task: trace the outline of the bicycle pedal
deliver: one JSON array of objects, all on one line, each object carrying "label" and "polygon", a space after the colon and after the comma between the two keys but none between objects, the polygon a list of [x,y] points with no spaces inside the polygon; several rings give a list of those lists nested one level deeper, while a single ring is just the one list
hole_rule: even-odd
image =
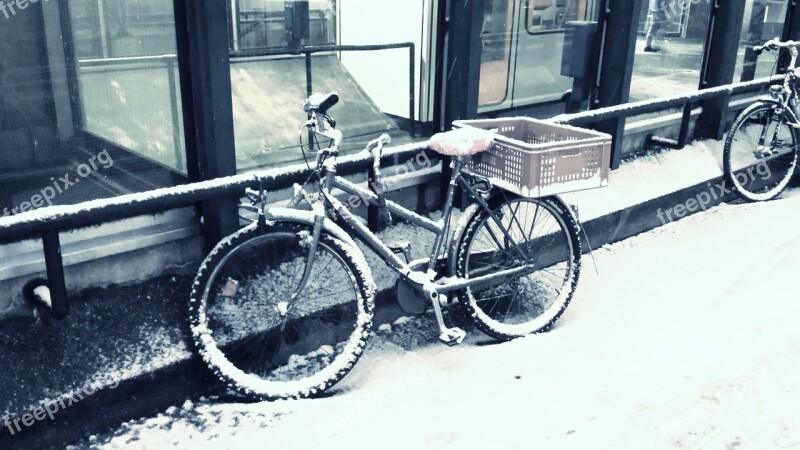
[{"label": "bicycle pedal", "polygon": [[392,252],[396,254],[400,254],[404,255],[407,263],[411,261],[411,246],[409,242],[399,242],[397,243],[393,243],[387,246]]},{"label": "bicycle pedal", "polygon": [[466,336],[466,332],[459,328],[455,327],[453,328],[445,329],[445,331],[439,336],[439,340],[444,343],[451,347],[462,343]]}]

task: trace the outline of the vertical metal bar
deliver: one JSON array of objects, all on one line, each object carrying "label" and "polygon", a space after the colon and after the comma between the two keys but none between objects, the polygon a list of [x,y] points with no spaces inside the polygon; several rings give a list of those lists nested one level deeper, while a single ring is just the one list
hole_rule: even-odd
[{"label": "vertical metal bar", "polygon": [[59,235],[58,231],[49,230],[43,233],[42,238],[48,282],[48,286],[50,291],[52,306],[51,312],[52,316],[59,319],[66,317],[68,312],[67,293],[63,265]]},{"label": "vertical metal bar", "polygon": [[109,49],[109,45],[107,29],[105,19],[105,9],[103,4],[103,0],[97,0],[97,11],[99,23],[100,42],[101,46],[102,58],[107,58],[110,56]]},{"label": "vertical metal bar", "polygon": [[241,35],[240,37],[239,16],[239,0],[231,0],[231,7],[230,11],[231,15],[231,29],[233,44],[233,51],[238,52],[240,49],[240,43]]},{"label": "vertical metal bar", "polygon": [[[714,20],[710,21],[708,33],[708,42],[704,53],[706,58],[703,67],[701,88],[713,88],[729,84],[733,79],[739,53],[740,39],[729,39],[728,36],[741,36],[746,0],[726,0],[725,2],[715,1],[711,12]],[[701,101],[702,113],[695,128],[695,136],[702,138],[721,139],[724,135],[729,113],[729,94],[723,94]]]},{"label": "vertical metal bar", "polygon": [[[177,10],[186,16],[179,21],[185,24],[186,40],[188,44],[189,62],[187,75],[191,80],[197,154],[198,178],[208,180],[237,174],[230,66],[230,49],[226,2],[214,1],[175,0]],[[227,197],[210,199],[203,203],[203,229],[207,248],[212,248],[221,239],[239,228],[238,205],[238,194]]]},{"label": "vertical metal bar", "polygon": [[707,88],[709,83],[707,78],[711,57],[711,53],[714,46],[715,31],[717,16],[717,12],[719,8],[716,0],[710,5],[709,18],[706,32],[706,36],[701,63],[701,67],[699,85],[699,89]]},{"label": "vertical metal bar", "polygon": [[312,64],[311,51],[306,50],[304,51],[305,59],[306,81],[306,93],[307,97],[313,94]]},{"label": "vertical metal bar", "polygon": [[683,112],[681,126],[677,142],[678,144],[678,148],[684,148],[688,142],[690,123],[692,110],[694,105],[689,101],[684,107]]},{"label": "vertical metal bar", "polygon": [[[313,92],[312,62],[311,51],[304,51],[305,59],[306,85],[306,97],[310,97]],[[314,136],[313,132],[309,128],[308,135],[308,146],[309,150],[314,151]],[[311,113],[308,114],[308,119],[311,119]]]},{"label": "vertical metal bar", "polygon": [[[600,65],[600,84],[598,89],[596,106],[600,108],[619,105],[628,102],[634,63],[635,49],[640,10],[643,0],[632,0],[623,2],[622,0],[609,0],[606,4],[605,13],[602,17],[603,23],[600,29],[605,28],[606,35],[604,42],[603,55]],[[617,169],[622,161],[625,121],[624,117],[605,120],[597,124],[597,130],[613,135],[611,169]]]},{"label": "vertical metal bar", "polygon": [[414,44],[410,44],[409,49],[409,67],[410,71],[409,82],[409,110],[410,132],[412,137],[416,137],[416,122],[415,105],[416,101],[415,94],[415,74],[416,70],[415,63],[415,48]]},{"label": "vertical metal bar", "polygon": [[66,65],[67,81],[69,88],[70,105],[72,109],[73,130],[76,135],[81,131],[85,122],[83,114],[83,108],[81,98],[81,92],[79,86],[77,59],[75,53],[75,49],[69,5],[65,2],[58,2],[59,13],[60,17],[64,56]]},{"label": "vertical metal bar", "polygon": [[168,79],[170,99],[170,105],[172,122],[174,151],[178,171],[184,167],[184,151],[181,145],[182,130],[180,124],[180,118],[178,109],[180,108],[177,92],[177,84],[175,70],[175,62],[170,59],[167,63]]},{"label": "vertical metal bar", "polygon": [[196,108],[192,76],[192,57],[190,49],[191,37],[188,30],[188,16],[186,10],[185,0],[176,0],[173,7],[176,24],[175,31],[176,39],[178,78],[180,93],[180,105],[182,116],[182,127],[186,166],[189,182],[201,181],[199,161],[200,156],[197,143],[198,135],[198,125],[195,113]]}]

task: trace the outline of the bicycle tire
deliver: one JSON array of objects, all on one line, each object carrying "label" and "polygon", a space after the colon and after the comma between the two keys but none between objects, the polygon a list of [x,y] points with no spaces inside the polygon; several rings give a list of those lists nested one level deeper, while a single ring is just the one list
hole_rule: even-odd
[{"label": "bicycle tire", "polygon": [[[730,185],[740,198],[750,202],[771,200],[778,196],[787,186],[797,166],[797,131],[791,126],[793,121],[786,110],[781,111],[777,121],[774,119],[777,109],[783,107],[773,102],[760,101],[750,106],[738,116],[725,140],[723,156],[725,182]],[[760,134],[764,126],[768,127],[765,133],[770,142],[776,142],[776,146],[769,145],[769,152],[779,152],[775,155],[763,155],[759,156],[759,152],[766,153],[766,147],[760,143]],[[780,122],[781,136],[774,135]],[[774,123],[775,129],[769,129]]]},{"label": "bicycle tire", "polygon": [[[578,222],[573,213],[561,200],[554,197],[536,198],[526,198],[506,193],[495,197],[489,204],[493,212],[498,215],[507,232],[529,258],[537,253],[543,267],[526,275],[522,301],[514,303],[522,283],[517,286],[509,300],[505,298],[501,287],[510,283],[502,283],[480,291],[467,288],[457,291],[459,302],[465,312],[483,333],[500,340],[508,340],[534,333],[547,331],[561,317],[571,300],[577,286],[581,264],[581,247]],[[485,209],[473,204],[466,212],[455,234],[453,262],[455,275],[462,278],[469,278],[473,275],[480,275],[480,255],[488,256],[493,264],[497,264],[496,271],[517,267],[521,262],[509,257],[515,253],[507,238],[503,237],[505,250],[500,247],[497,236],[506,236],[501,233],[494,233],[495,238],[489,239],[492,227],[499,229]],[[558,286],[555,297],[547,306],[541,301],[547,282]],[[502,300],[509,304],[502,320],[493,313]],[[562,275],[547,276],[563,260],[565,269]],[[498,299],[491,303],[491,297],[481,298],[475,297],[487,292],[499,292]],[[544,227],[549,223],[551,227],[542,235],[540,230],[535,236],[533,228],[540,224]],[[500,251],[486,252],[487,242]],[[521,233],[514,231],[513,217]],[[528,311],[540,313],[526,318]],[[519,210],[524,203],[525,207],[524,216]],[[514,306],[514,317],[508,317]],[[531,229],[526,233],[525,229],[529,224]],[[550,232],[556,224],[559,229]],[[513,279],[519,282],[521,275]]]},{"label": "bicycle tire", "polygon": [[[322,232],[311,276],[300,296],[292,301],[291,295],[300,280],[310,248],[312,225],[300,222],[274,222],[262,227],[254,223],[221,241],[203,262],[194,281],[190,303],[190,322],[194,344],[205,362],[217,377],[229,387],[246,396],[262,400],[270,400],[309,397],[326,390],[342,379],[354,366],[363,352],[372,327],[374,288],[370,271],[360,251],[353,245],[326,231]],[[341,292],[329,292],[331,287]]]}]

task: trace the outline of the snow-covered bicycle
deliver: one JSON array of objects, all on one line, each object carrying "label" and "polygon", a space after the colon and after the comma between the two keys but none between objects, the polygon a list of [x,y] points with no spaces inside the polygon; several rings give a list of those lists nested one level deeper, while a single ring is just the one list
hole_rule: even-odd
[{"label": "snow-covered bicycle", "polygon": [[738,116],[726,138],[723,155],[724,173],[727,182],[740,197],[749,201],[765,201],[775,198],[785,189],[796,169],[798,154],[798,132],[800,112],[798,108],[797,83],[800,76],[800,69],[796,67],[800,42],[782,42],[776,38],[767,42],[762,46],[755,47],[755,52],[758,56],[764,51],[776,51],[782,49],[789,49],[791,60],[786,72],[783,85],[775,85],[770,87],[769,97],[762,98],[746,109]]},{"label": "snow-covered bicycle", "polygon": [[[309,167],[308,181],[297,190],[288,208],[268,208],[264,192],[247,192],[252,204],[244,206],[258,214],[254,222],[221,241],[204,261],[194,282],[191,300],[191,326],[197,349],[216,375],[230,387],[245,395],[265,399],[305,397],[324,391],[344,377],[359,359],[371,331],[376,285],[367,262],[352,237],[358,238],[400,276],[399,291],[405,305],[432,306],[442,342],[455,346],[465,338],[464,330],[446,325],[441,309],[446,296],[455,297],[482,332],[503,341],[546,330],[561,316],[570,301],[578,281],[581,255],[578,220],[572,209],[556,196],[524,197],[496,187],[492,179],[463,171],[465,161],[493,146],[494,133],[475,129],[463,129],[434,135],[427,147],[452,158],[452,174],[441,220],[433,221],[384,198],[382,189],[369,190],[335,175],[342,135],[327,111],[338,102],[337,94],[315,95],[306,100],[305,108],[312,118],[304,125],[315,135],[331,139],[332,145],[316,150],[316,164]],[[411,261],[407,243],[390,247],[380,239],[334,195],[337,189],[375,204],[389,223],[393,215],[432,232],[436,240],[429,258]],[[451,214],[457,185],[472,201],[451,233]],[[367,145],[379,174],[381,155],[389,137],[385,134]],[[298,206],[308,203],[310,210]]]}]

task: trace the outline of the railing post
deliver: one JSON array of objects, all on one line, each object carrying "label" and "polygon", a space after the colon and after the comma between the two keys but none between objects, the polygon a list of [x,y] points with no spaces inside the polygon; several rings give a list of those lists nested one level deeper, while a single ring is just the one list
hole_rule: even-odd
[{"label": "railing post", "polygon": [[[700,87],[704,89],[721,86],[731,83],[734,75],[740,40],[729,37],[741,35],[746,0],[715,0],[711,13],[709,36],[709,41],[706,45],[706,62],[701,78]],[[698,122],[695,134],[699,138],[721,139],[725,132],[730,99],[730,95],[721,95],[702,102],[703,111]]]},{"label": "railing post", "polygon": [[42,233],[42,238],[46,269],[51,299],[51,314],[56,318],[60,319],[66,317],[68,310],[67,293],[59,235],[59,231],[49,230]]},{"label": "railing post", "polygon": [[[631,83],[637,33],[634,31],[638,26],[642,0],[602,0],[599,26],[601,42],[605,42],[599,69],[599,81],[592,109],[607,107],[628,103]],[[597,123],[597,130],[613,136],[611,169],[618,168],[622,158],[624,137],[625,117],[619,117]]]}]

